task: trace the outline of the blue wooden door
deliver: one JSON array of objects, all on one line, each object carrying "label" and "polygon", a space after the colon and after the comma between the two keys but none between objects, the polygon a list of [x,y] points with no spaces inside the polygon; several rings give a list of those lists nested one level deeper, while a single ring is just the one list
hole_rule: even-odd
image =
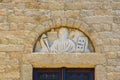
[{"label": "blue wooden door", "polygon": [[57,69],[53,68],[48,68],[50,69],[46,68],[43,68],[45,69],[41,68],[40,69],[38,68],[34,68],[33,71],[33,80],[94,80],[94,69],[86,69],[72,68],[55,68]]}]

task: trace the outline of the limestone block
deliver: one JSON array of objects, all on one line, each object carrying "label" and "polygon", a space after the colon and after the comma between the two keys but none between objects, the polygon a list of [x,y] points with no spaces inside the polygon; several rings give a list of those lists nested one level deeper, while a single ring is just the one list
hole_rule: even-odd
[{"label": "limestone block", "polygon": [[74,0],[74,2],[101,2],[105,0],[103,0]]},{"label": "limestone block", "polygon": [[[16,2],[16,3],[15,7],[19,9],[25,9],[26,7],[25,3],[21,2]],[[21,0],[19,1],[23,1],[25,0]]]},{"label": "limestone block", "polygon": [[67,19],[65,18],[61,18],[61,24],[62,26],[66,26],[67,22]]},{"label": "limestone block", "polygon": [[38,9],[39,7],[39,6],[38,2],[29,2],[31,3],[26,3],[26,8],[31,9]]},{"label": "limestone block", "polygon": [[59,18],[64,17],[64,10],[54,10],[56,11],[51,11],[51,17],[54,18]]},{"label": "limestone block", "polygon": [[21,14],[21,16],[25,14],[24,13],[23,9],[14,8],[14,12],[16,16],[17,15],[20,16]]},{"label": "limestone block", "polygon": [[10,36],[6,36],[6,38],[9,42],[9,44],[17,44],[22,45],[24,42],[24,40],[18,37],[13,35],[8,35]]},{"label": "limestone block", "polygon": [[93,17],[87,17],[83,18],[84,21],[88,23],[112,23],[113,21],[113,17],[111,16],[95,16]]},{"label": "limestone block", "polygon": [[111,31],[112,29],[112,25],[110,24],[104,24],[106,23],[100,25],[104,28],[102,29],[106,31]]},{"label": "limestone block", "polygon": [[7,10],[5,9],[0,9],[0,16],[5,16],[7,14]]},{"label": "limestone block", "polygon": [[120,28],[118,24],[112,24],[112,30],[115,31],[120,31]]},{"label": "limestone block", "polygon": [[0,52],[0,58],[6,58],[6,53],[4,52]]},{"label": "limestone block", "polygon": [[119,6],[120,2],[113,2],[112,5],[112,9],[115,10],[119,10],[120,8],[120,4]]},{"label": "limestone block", "polygon": [[40,9],[44,9],[48,10],[49,8],[49,3],[40,3],[39,6]]},{"label": "limestone block", "polygon": [[110,45],[108,46],[104,46],[104,51],[108,52],[111,51],[119,51],[120,50],[120,46],[113,46],[115,45],[111,46]]},{"label": "limestone block", "polygon": [[0,44],[0,51],[8,51],[6,52],[13,51],[24,51],[24,46],[22,45],[8,45]]},{"label": "limestone block", "polygon": [[120,10],[114,10],[114,15],[119,16],[120,16]]},{"label": "limestone block", "polygon": [[6,21],[6,17],[4,16],[0,16],[0,23],[2,23]]},{"label": "limestone block", "polygon": [[9,65],[19,65],[20,61],[16,58],[12,58],[14,59],[9,59],[9,61],[7,61]]},{"label": "limestone block", "polygon": [[0,65],[0,73],[6,72],[5,71],[6,66],[4,65]]},{"label": "limestone block", "polygon": [[99,16],[101,15],[103,16],[107,15],[106,16],[110,15],[109,16],[113,15],[113,11],[110,9],[97,9],[99,10],[95,10],[95,14]]},{"label": "limestone block", "polygon": [[44,32],[45,31],[45,27],[42,25],[37,25],[39,26],[35,28],[35,32],[40,33]]},{"label": "limestone block", "polygon": [[0,6],[1,9],[13,9],[15,5],[15,3],[1,3]]},{"label": "limestone block", "polygon": [[7,64],[6,66],[5,64],[5,71],[8,72],[16,71],[20,71],[20,65],[11,64]]},{"label": "limestone block", "polygon": [[33,10],[29,9],[31,10],[24,10],[24,14],[27,16],[37,16],[41,15],[40,12],[42,13],[43,12],[36,9],[31,9]]},{"label": "limestone block", "polygon": [[107,73],[107,79],[110,80],[114,80],[114,76],[113,73]]},{"label": "limestone block", "polygon": [[120,2],[120,0],[114,0],[114,2]]},{"label": "limestone block", "polygon": [[14,0],[14,2],[36,2],[38,0]]},{"label": "limestone block", "polygon": [[107,74],[108,80],[120,80],[120,75],[119,77],[120,73],[118,72],[112,72]]},{"label": "limestone block", "polygon": [[32,65],[28,65],[24,64],[26,65],[22,65],[22,80],[32,80],[32,68],[33,70]]},{"label": "limestone block", "polygon": [[6,39],[8,38],[1,37],[0,40],[0,44],[8,44],[10,42]]},{"label": "limestone block", "polygon": [[101,8],[104,9],[112,9],[112,7],[111,4],[112,6],[111,1],[106,1],[105,3],[105,0],[102,4]]},{"label": "limestone block", "polygon": [[102,80],[107,80],[106,77],[107,77],[106,74],[106,70],[104,66],[102,65],[97,65],[95,69],[95,73],[96,77],[95,75],[96,80],[101,80],[102,77]]},{"label": "limestone block", "polygon": [[20,23],[17,24],[17,29],[20,30],[25,30],[24,22]]},{"label": "limestone block", "polygon": [[98,32],[101,32],[102,30],[102,26],[98,23],[94,24],[96,23],[92,24],[93,28]]},{"label": "limestone block", "polygon": [[41,16],[35,16],[34,18],[37,23],[42,23],[42,22],[50,20],[50,16],[48,15],[43,15]]},{"label": "limestone block", "polygon": [[115,66],[106,66],[107,73],[108,72],[114,72],[115,70]]},{"label": "limestone block", "polygon": [[117,61],[117,65],[120,66],[120,58],[119,58],[115,61]]},{"label": "limestone block", "polygon": [[64,8],[64,3],[56,2],[52,3],[49,3],[49,9],[52,10],[63,10]]},{"label": "limestone block", "polygon": [[108,59],[108,65],[114,66],[118,64],[116,59]]},{"label": "limestone block", "polygon": [[102,5],[102,3],[100,2],[85,2],[81,3],[81,8],[83,9],[90,10],[94,10],[101,9]]},{"label": "limestone block", "polygon": [[39,0],[37,1],[44,2],[57,2],[54,0]]},{"label": "limestone block", "polygon": [[72,27],[73,27],[74,23],[75,20],[72,18],[68,18],[67,20],[67,24],[65,25]]},{"label": "limestone block", "polygon": [[120,72],[120,66],[116,66],[115,70],[116,72]]},{"label": "limestone block", "polygon": [[[115,38],[115,35],[118,35],[116,33],[111,31],[112,32],[108,31],[103,31],[105,32],[101,32],[99,33],[99,37],[103,39],[108,38]],[[107,44],[106,46],[108,46]],[[112,46],[111,45],[111,47],[112,47]]]},{"label": "limestone block", "polygon": [[49,17],[50,15],[50,10],[41,10],[33,9],[31,10],[24,10],[24,14],[27,16],[45,16]]},{"label": "limestone block", "polygon": [[25,28],[25,30],[31,31],[32,30],[38,25],[30,23],[25,23],[27,24],[24,24]]},{"label": "limestone block", "polygon": [[93,10],[81,10],[80,13],[81,16],[95,16],[95,11]]},{"label": "limestone block", "polygon": [[118,57],[120,57],[120,52],[116,53],[118,54]]},{"label": "limestone block", "polygon": [[1,0],[0,2],[8,3],[12,1],[13,0]]},{"label": "limestone block", "polygon": [[120,45],[120,39],[112,39],[114,38],[110,39],[111,43],[111,45],[116,45],[116,46]]},{"label": "limestone block", "polygon": [[82,9],[81,4],[82,3],[71,3],[67,2],[69,3],[65,3],[65,10],[78,10]]},{"label": "limestone block", "polygon": [[20,78],[20,72],[16,71],[11,71],[13,72],[4,73],[3,76],[5,78],[18,79]]},{"label": "limestone block", "polygon": [[113,16],[113,22],[117,24],[119,24],[120,22],[120,17],[119,16],[115,16],[114,18]]},{"label": "limestone block", "polygon": [[17,30],[18,26],[16,23],[10,23],[10,30]]},{"label": "limestone block", "polygon": [[1,30],[5,31],[9,30],[9,24],[7,23],[0,23],[0,30],[3,31]]},{"label": "limestone block", "polygon": [[[8,18],[8,22],[11,22],[20,23],[18,24],[25,23],[23,22],[28,23],[37,23],[38,21],[35,17],[29,16],[17,16],[13,14],[11,15],[9,15]],[[20,22],[21,20],[21,23]]]},{"label": "limestone block", "polygon": [[55,26],[60,27],[61,25],[61,19],[59,18],[54,20],[53,19],[53,24],[55,24]]},{"label": "limestone block", "polygon": [[108,58],[117,58],[117,53],[113,52],[108,52],[107,54]]},{"label": "limestone block", "polygon": [[[102,64],[106,63],[106,60],[104,55],[98,54],[88,54],[90,53],[86,54],[75,53],[73,54],[66,54],[68,53],[64,54],[66,53],[60,54],[53,53],[47,54],[43,54],[45,53],[41,54],[35,53],[37,54],[29,54],[23,55],[22,61],[23,59],[24,63],[30,63],[34,66],[39,65],[39,67],[42,66],[44,66],[44,64],[94,64],[92,65],[97,64]],[[34,56],[34,60],[33,58]]]},{"label": "limestone block", "polygon": [[79,10],[66,10],[65,13],[65,17],[70,18],[70,17],[73,18],[77,18],[79,16],[80,12]]}]

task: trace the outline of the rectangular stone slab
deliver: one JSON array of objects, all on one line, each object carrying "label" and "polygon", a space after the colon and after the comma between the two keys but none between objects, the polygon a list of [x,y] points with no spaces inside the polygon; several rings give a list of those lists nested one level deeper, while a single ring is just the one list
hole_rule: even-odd
[{"label": "rectangular stone slab", "polygon": [[52,54],[54,53],[51,53],[47,54],[23,54],[23,58],[22,59],[24,64],[30,64],[34,67],[96,67],[94,66],[98,64],[102,64],[106,63],[106,59],[104,54],[95,53],[91,53],[87,54],[88,53],[82,54],[84,53],[80,54],[82,53],[64,53],[58,54],[60,53],[56,53]]}]

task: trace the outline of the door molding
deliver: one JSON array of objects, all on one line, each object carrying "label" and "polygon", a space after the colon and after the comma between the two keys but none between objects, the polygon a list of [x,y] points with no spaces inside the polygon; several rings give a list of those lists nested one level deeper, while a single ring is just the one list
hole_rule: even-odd
[{"label": "door molding", "polygon": [[33,68],[58,68],[62,67],[75,68],[94,68],[95,70],[95,80],[101,80],[101,76],[102,78],[102,80],[106,80],[106,70],[104,65],[106,62],[106,58],[104,54],[95,53],[85,54],[79,54],[81,53],[77,54],[78,53],[71,54],[67,53],[61,54],[63,53],[59,54],[50,53],[48,54],[23,54],[23,63],[21,69],[22,74],[21,72],[22,79],[20,80],[32,80],[32,72]]}]

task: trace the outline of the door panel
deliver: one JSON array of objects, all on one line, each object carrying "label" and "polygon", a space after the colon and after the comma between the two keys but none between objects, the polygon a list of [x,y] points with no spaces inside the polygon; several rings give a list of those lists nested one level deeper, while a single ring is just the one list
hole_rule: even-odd
[{"label": "door panel", "polygon": [[38,68],[34,68],[33,71],[33,80],[94,80],[94,69],[87,69],[73,68],[43,68],[45,69],[41,68],[40,69]]},{"label": "door panel", "polygon": [[61,73],[60,69],[34,69],[33,72],[33,80],[61,80]]},{"label": "door panel", "polygon": [[74,79],[79,80],[94,80],[94,69],[67,69],[66,72],[67,77],[66,80],[76,80]]}]

